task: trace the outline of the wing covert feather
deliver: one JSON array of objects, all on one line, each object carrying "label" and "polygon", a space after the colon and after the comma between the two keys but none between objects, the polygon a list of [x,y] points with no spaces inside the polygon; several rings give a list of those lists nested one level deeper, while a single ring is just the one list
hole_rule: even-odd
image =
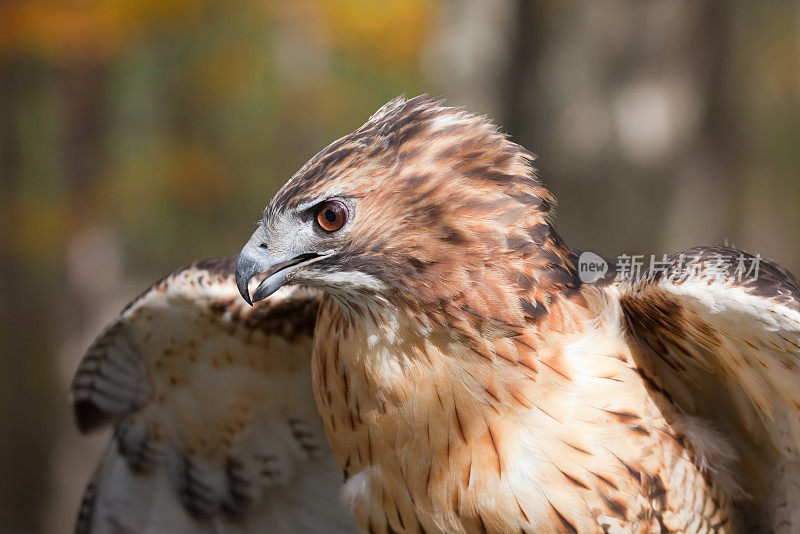
[{"label": "wing covert feather", "polygon": [[[682,412],[702,417],[723,434],[737,452],[740,478],[747,481],[747,492],[781,494],[781,498],[800,499],[800,471],[795,467],[800,459],[800,283],[786,270],[776,264],[727,247],[700,247],[669,257],[669,268],[648,279],[618,281],[609,289],[618,293],[636,365],[662,401],[677,405]],[[742,276],[740,261],[743,257],[746,265],[758,262],[758,276]],[[782,489],[775,485],[775,472],[795,474],[780,477]],[[685,275],[687,261],[693,261],[692,276]]]}]

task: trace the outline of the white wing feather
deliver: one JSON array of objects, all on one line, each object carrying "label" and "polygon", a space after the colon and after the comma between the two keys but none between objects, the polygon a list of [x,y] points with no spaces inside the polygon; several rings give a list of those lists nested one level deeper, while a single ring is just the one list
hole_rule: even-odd
[{"label": "white wing feather", "polygon": [[[787,271],[776,264],[725,247],[702,247],[673,256],[669,270],[650,280],[623,281],[611,286],[610,291],[617,292],[630,334],[637,367],[662,400],[678,407],[683,412],[705,420],[724,436],[736,452],[737,457],[727,482],[731,493],[737,493],[733,483],[736,478],[742,486],[744,513],[761,516],[752,520],[770,523],[774,530],[800,531],[800,517],[793,503],[800,502],[800,283]],[[738,270],[742,258],[747,266],[760,261],[758,277],[745,276]],[[705,450],[701,439],[693,443],[696,452]],[[693,273],[679,272],[691,262]],[[720,466],[708,465],[712,472]]]},{"label": "white wing feather", "polygon": [[79,427],[87,432],[113,423],[117,428],[86,492],[76,528],[78,533],[287,532],[353,532],[352,521],[336,497],[342,480],[324,436],[315,407],[310,380],[311,337],[320,295],[305,289],[284,289],[252,309],[242,302],[232,278],[234,258],[201,261],[166,278],[135,299],[90,347],[74,378],[70,393]]}]

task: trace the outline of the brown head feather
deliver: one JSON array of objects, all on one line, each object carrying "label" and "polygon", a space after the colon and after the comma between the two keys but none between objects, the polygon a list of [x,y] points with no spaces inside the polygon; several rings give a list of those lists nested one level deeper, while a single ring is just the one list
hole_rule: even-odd
[{"label": "brown head feather", "polygon": [[[384,297],[413,309],[426,311],[437,322],[444,323],[443,310],[472,325],[487,321],[497,326],[520,326],[546,312],[551,295],[578,285],[573,255],[556,233],[550,217],[556,200],[536,177],[530,152],[509,140],[491,121],[423,96],[406,100],[396,97],[373,115],[361,128],[329,145],[301,168],[284,186],[264,213],[264,227],[285,211],[333,198],[352,200],[355,212],[337,247],[338,254],[319,263],[334,271],[363,273],[381,282]],[[541,296],[537,304],[530,299],[532,286]]]}]

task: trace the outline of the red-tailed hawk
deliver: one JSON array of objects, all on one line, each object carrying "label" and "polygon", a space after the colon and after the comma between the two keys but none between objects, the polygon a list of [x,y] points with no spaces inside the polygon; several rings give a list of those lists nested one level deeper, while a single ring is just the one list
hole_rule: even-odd
[{"label": "red-tailed hawk", "polygon": [[331,532],[355,529],[366,532],[800,532],[800,284],[784,269],[764,259],[755,276],[741,277],[740,264],[761,259],[725,247],[703,247],[662,259],[659,269],[616,278],[616,266],[608,261],[589,284],[581,275],[580,254],[566,245],[553,226],[554,199],[534,174],[531,154],[506,138],[490,121],[420,96],[388,102],[359,129],[330,145],[302,167],[270,202],[257,229],[237,259],[197,264],[171,275],[134,301],[89,350],[73,384],[73,403],[82,430],[114,422],[116,434],[90,486],[79,521],[79,532]]}]

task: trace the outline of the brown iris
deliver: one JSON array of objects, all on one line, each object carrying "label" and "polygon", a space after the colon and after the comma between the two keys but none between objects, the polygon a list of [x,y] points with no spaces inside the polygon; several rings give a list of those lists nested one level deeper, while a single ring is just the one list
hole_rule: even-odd
[{"label": "brown iris", "polygon": [[344,204],[340,201],[333,200],[320,203],[315,210],[315,217],[317,222],[322,229],[328,232],[333,232],[342,228],[347,221],[348,213]]}]

